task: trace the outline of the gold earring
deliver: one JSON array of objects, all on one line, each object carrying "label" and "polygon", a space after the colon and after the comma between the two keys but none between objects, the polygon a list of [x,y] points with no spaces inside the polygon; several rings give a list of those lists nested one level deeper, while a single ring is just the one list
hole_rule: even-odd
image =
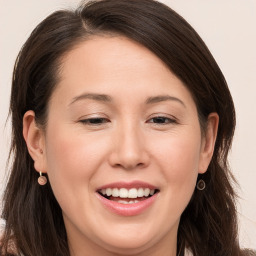
[{"label": "gold earring", "polygon": [[205,181],[201,179],[197,182],[196,188],[197,187],[198,190],[204,190],[206,186]]},{"label": "gold earring", "polygon": [[40,171],[40,176],[38,177],[38,181],[39,185],[43,186],[44,185],[47,183],[47,178],[41,174],[43,173],[41,172]]}]

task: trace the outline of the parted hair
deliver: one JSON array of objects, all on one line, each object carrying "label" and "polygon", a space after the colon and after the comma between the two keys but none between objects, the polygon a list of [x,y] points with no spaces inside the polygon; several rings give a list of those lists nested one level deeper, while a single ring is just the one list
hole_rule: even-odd
[{"label": "parted hair", "polygon": [[4,195],[2,218],[6,221],[5,227],[0,248],[1,255],[48,256],[70,256],[68,242],[61,209],[53,194],[50,183],[40,187],[37,182],[38,174],[34,168],[34,163],[28,152],[22,133],[23,125],[23,117],[26,111],[33,110],[36,116],[36,122],[43,127],[47,125],[48,103],[58,81],[61,68],[61,62],[63,55],[80,43],[96,35],[124,36],[135,41],[149,49],[165,63],[169,68],[184,84],[190,92],[196,104],[202,132],[205,129],[208,115],[212,112],[217,112],[219,116],[219,127],[213,156],[209,166],[207,172],[197,179],[203,178],[206,183],[206,187],[204,191],[195,190],[189,203],[181,217],[178,232],[177,255],[182,256],[187,248],[196,256],[242,256],[255,255],[251,252],[241,249],[239,245],[237,226],[237,214],[235,205],[236,195],[234,188],[236,182],[229,169],[227,158],[232,142],[235,125],[235,112],[232,98],[223,74],[204,42],[195,31],[183,18],[170,8],[163,4],[152,0],[103,0],[83,3],[75,10],[64,10],[56,11],[41,22],[34,30],[20,51],[15,64],[13,75],[10,108],[10,114],[12,121],[12,134],[10,174]]}]

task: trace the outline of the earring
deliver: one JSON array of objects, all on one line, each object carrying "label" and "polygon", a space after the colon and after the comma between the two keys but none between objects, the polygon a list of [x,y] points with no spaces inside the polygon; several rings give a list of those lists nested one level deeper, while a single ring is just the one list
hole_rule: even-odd
[{"label": "earring", "polygon": [[40,176],[38,177],[38,181],[39,185],[43,186],[44,185],[47,183],[47,178],[41,174],[43,173],[41,172],[40,171]]},{"label": "earring", "polygon": [[206,186],[205,181],[201,179],[197,182],[196,188],[197,187],[198,190],[204,190]]}]

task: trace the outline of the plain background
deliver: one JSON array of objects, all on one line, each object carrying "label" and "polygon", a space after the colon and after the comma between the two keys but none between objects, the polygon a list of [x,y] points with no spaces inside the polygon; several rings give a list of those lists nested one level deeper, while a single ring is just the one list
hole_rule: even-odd
[{"label": "plain background", "polygon": [[[240,225],[240,238],[242,245],[256,249],[256,173],[255,169],[256,151],[256,68],[256,0],[163,0],[162,1],[170,6],[186,19],[196,30],[208,46],[224,74],[229,85],[235,103],[237,114],[237,128],[230,158],[232,169],[242,189],[237,188],[240,198],[238,206]],[[76,7],[80,0],[21,0],[0,0],[0,196],[2,193],[6,176],[6,163],[8,156],[8,150],[10,142],[10,123],[6,121],[8,113],[12,71],[15,59],[21,47],[35,26],[54,10]]]}]

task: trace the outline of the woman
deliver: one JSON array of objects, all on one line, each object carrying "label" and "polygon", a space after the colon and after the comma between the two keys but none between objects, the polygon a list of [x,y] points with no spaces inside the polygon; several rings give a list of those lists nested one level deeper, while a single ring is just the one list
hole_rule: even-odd
[{"label": "woman", "polygon": [[6,224],[1,247],[2,255],[96,255],[186,255],[189,251],[194,255],[254,255],[250,252],[241,250],[238,243],[235,201],[235,194],[231,184],[233,178],[228,169],[227,156],[231,145],[235,124],[235,112],[232,99],[224,78],[208,49],[198,35],[185,20],[163,4],[149,0],[106,0],[84,4],[76,11],[58,11],[46,18],[33,32],[18,56],[14,71],[11,104],[13,127],[12,152],[14,159],[11,175],[5,193],[3,214]]}]

